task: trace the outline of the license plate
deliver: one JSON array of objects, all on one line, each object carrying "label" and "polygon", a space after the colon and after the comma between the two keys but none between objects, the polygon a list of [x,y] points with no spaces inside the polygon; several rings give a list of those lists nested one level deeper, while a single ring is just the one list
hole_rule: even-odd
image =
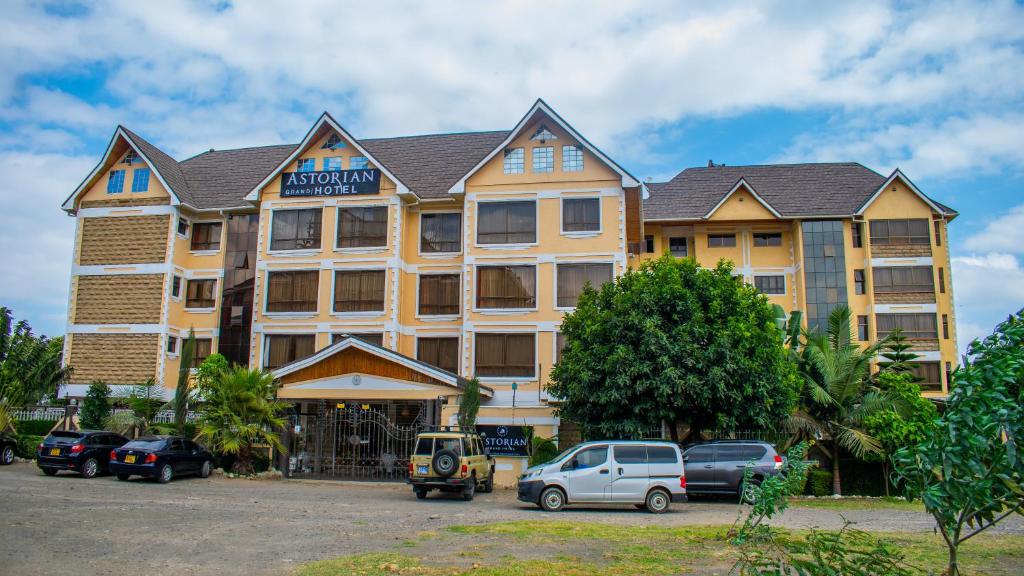
[{"label": "license plate", "polygon": [[418,473],[421,474],[427,474],[428,472],[428,467],[426,466],[419,466],[418,469]]},{"label": "license plate", "polygon": [[136,455],[127,455],[125,458],[125,463],[131,464],[135,463],[136,459]]},{"label": "license plate", "polygon": [[59,456],[60,454],[60,449],[58,448],[52,448],[50,451],[50,455],[53,456]]}]

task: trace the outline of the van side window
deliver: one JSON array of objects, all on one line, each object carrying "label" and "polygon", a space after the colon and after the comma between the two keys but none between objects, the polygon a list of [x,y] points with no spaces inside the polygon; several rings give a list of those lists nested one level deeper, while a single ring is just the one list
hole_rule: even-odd
[{"label": "van side window", "polygon": [[580,451],[574,458],[578,463],[577,469],[594,467],[603,464],[607,461],[607,446],[598,446]]},{"label": "van side window", "polygon": [[616,462],[623,464],[643,464],[647,463],[647,451],[646,447],[641,445],[637,446],[629,445],[631,446],[615,446],[613,450]]},{"label": "van side window", "polygon": [[674,463],[678,462],[676,450],[668,446],[648,446],[647,449],[648,459],[649,463]]},{"label": "van side window", "polygon": [[685,453],[685,455],[689,462],[693,463],[700,462],[713,462],[713,456],[714,446],[699,446],[691,449]]},{"label": "van side window", "polygon": [[431,447],[431,438],[420,438],[417,443],[414,454],[418,456],[429,456],[432,454]]}]

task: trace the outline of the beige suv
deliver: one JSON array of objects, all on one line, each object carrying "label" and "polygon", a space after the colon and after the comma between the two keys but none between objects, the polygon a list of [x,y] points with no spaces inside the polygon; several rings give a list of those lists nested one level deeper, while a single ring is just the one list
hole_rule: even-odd
[{"label": "beige suv", "polygon": [[443,492],[460,492],[465,500],[472,500],[476,491],[489,492],[493,491],[494,459],[485,452],[483,442],[478,434],[449,427],[443,427],[437,431],[423,432],[417,436],[415,448],[409,464],[409,483],[418,499],[424,499],[431,490],[437,489]]}]

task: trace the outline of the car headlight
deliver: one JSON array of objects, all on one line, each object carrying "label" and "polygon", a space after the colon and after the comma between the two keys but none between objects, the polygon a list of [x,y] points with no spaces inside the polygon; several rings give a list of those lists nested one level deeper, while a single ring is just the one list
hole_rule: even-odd
[{"label": "car headlight", "polygon": [[537,477],[541,475],[541,469],[529,471],[523,474],[521,478],[524,480],[526,480]]}]

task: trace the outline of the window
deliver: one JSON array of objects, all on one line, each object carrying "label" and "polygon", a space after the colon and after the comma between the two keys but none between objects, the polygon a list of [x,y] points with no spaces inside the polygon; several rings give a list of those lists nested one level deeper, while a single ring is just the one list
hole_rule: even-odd
[{"label": "window", "polygon": [[933,221],[935,241],[935,246],[942,246],[941,233],[942,221],[940,220]]},{"label": "window", "polygon": [[423,315],[458,315],[460,311],[460,274],[425,274],[419,276],[419,293],[418,314]]},{"label": "window", "polygon": [[918,383],[922,391],[940,391],[942,388],[940,362],[915,362],[910,364],[913,368],[912,372],[916,378],[920,380]]},{"label": "window", "polygon": [[189,225],[189,220],[183,217],[179,217],[177,227],[177,234],[184,237],[188,237]]},{"label": "window", "polygon": [[567,232],[595,232],[601,229],[600,215],[600,198],[564,198],[562,202],[562,231]]},{"label": "window", "polygon": [[338,208],[338,218],[337,247],[345,248],[387,247],[388,206],[373,206],[365,207]]},{"label": "window", "polygon": [[909,339],[937,339],[936,315],[927,313],[889,313],[876,315],[876,325],[877,335],[879,339],[886,337],[894,328],[901,328],[904,335]]},{"label": "window", "polygon": [[872,244],[883,245],[926,245],[930,244],[928,225],[928,219],[900,219],[898,220],[870,220],[870,234]]},{"label": "window", "polygon": [[288,250],[319,249],[321,244],[322,211],[319,207],[314,209],[279,210],[273,211],[270,250]]},{"label": "window", "polygon": [[678,463],[677,453],[674,448],[667,446],[658,446],[648,445],[647,450],[648,462],[652,464],[661,463]]},{"label": "window", "polygon": [[535,373],[535,334],[524,334],[476,333],[475,362],[475,375],[479,377],[512,377],[533,378]]},{"label": "window", "polygon": [[945,379],[947,387],[948,388],[952,386],[952,369],[951,362],[945,362]]},{"label": "window", "polygon": [[307,271],[280,271],[268,273],[266,307],[267,313],[284,312],[315,312],[317,308],[319,270],[309,270]]},{"label": "window", "polygon": [[536,173],[548,173],[553,172],[553,147],[547,146],[543,147],[534,147],[532,150],[532,171]]},{"label": "window", "polygon": [[216,279],[191,279],[187,281],[185,308],[197,308],[202,309],[215,307],[215,295]]},{"label": "window", "polygon": [[107,193],[112,194],[122,193],[123,191],[125,176],[125,170],[113,170],[109,173],[107,185]]},{"label": "window", "polygon": [[708,234],[708,245],[710,248],[721,247],[736,247],[736,239],[735,234]]},{"label": "window", "polygon": [[760,446],[736,444],[720,444],[717,449],[716,461],[720,463],[723,462],[746,462],[752,460],[758,460],[765,455],[766,449]]},{"label": "window", "polygon": [[488,202],[478,204],[477,240],[479,244],[501,244],[532,243],[536,242],[536,201],[511,201],[509,202]]},{"label": "window", "polygon": [[874,293],[905,293],[934,292],[932,267],[928,266],[914,266],[912,267],[877,267],[873,269]]},{"label": "window", "polygon": [[944,269],[940,267],[937,271],[939,290],[940,293],[945,293],[946,291],[945,284],[945,280]]},{"label": "window", "polygon": [[531,141],[539,141],[543,143],[550,140],[554,140],[559,139],[543,124],[541,124],[530,138]]},{"label": "window", "polygon": [[331,344],[334,344],[342,340],[346,335],[380,347],[383,347],[383,333],[379,332],[361,333],[350,332],[348,333],[338,333],[332,334]]},{"label": "window", "polygon": [[672,255],[678,257],[688,257],[688,241],[686,237],[669,237],[669,250]]},{"label": "window", "polygon": [[644,253],[655,253],[655,237],[652,235],[644,235]]},{"label": "window", "polygon": [[194,223],[190,249],[194,251],[214,251],[219,250],[221,236],[222,224],[218,222],[199,222],[201,223]]},{"label": "window", "polygon": [[182,277],[177,275],[172,276],[171,290],[171,294],[172,298],[177,299],[181,299],[181,291]]},{"label": "window", "polygon": [[770,295],[776,295],[785,294],[785,275],[767,275],[765,276],[755,276],[754,279],[756,289],[763,294]]},{"label": "window", "polygon": [[527,309],[536,307],[536,267],[532,265],[520,265],[516,266],[478,266],[476,270],[477,287],[477,296],[476,303],[478,309]]},{"label": "window", "polygon": [[864,315],[857,315],[857,328],[858,340],[865,342],[869,340],[869,333],[868,316]]},{"label": "window", "polygon": [[572,460],[576,462],[576,469],[592,468],[604,464],[607,460],[607,454],[608,450],[606,446],[599,446],[582,450],[576,453]]},{"label": "window", "polygon": [[852,246],[855,248],[863,248],[863,222],[851,222],[852,240]]},{"label": "window", "polygon": [[133,170],[132,192],[143,192],[148,191],[149,186],[150,172],[149,168],[141,168]]},{"label": "window", "polygon": [[576,145],[564,145],[562,148],[562,168],[564,172],[578,172],[583,171],[584,165],[583,147]]},{"label": "window", "polygon": [[335,271],[335,279],[334,312],[384,312],[385,282],[386,275],[384,270],[354,270],[352,271]]},{"label": "window", "polygon": [[310,172],[315,171],[315,159],[311,158],[306,158],[297,160],[297,172]]},{"label": "window", "polygon": [[774,247],[782,245],[782,233],[753,233],[753,245],[756,247]]},{"label": "window", "polygon": [[947,314],[942,314],[941,319],[942,317],[942,327],[943,339],[950,339],[949,326],[949,320]]},{"label": "window", "polygon": [[177,355],[178,339],[176,336],[168,336],[166,348],[166,352],[171,355]]},{"label": "window", "polygon": [[336,133],[332,133],[327,139],[324,144],[321,148],[324,149],[335,150],[346,147],[340,138]]},{"label": "window", "polygon": [[420,249],[422,253],[458,253],[461,249],[461,227],[462,215],[458,213],[423,213],[420,220],[421,226],[421,236]]},{"label": "window", "polygon": [[131,165],[138,162],[139,158],[137,154],[134,150],[129,150],[125,155],[122,161],[122,163],[126,164]]},{"label": "window", "polygon": [[645,446],[641,445],[629,445],[627,446],[614,446],[613,452],[616,463],[623,464],[647,464],[647,450]]},{"label": "window", "polygon": [[351,170],[363,169],[367,169],[369,166],[367,158],[362,156],[351,156],[349,162]]},{"label": "window", "polygon": [[265,345],[264,366],[269,369],[276,368],[313,354],[315,350],[315,335],[311,334],[296,335],[292,334],[274,334],[266,336]]},{"label": "window", "polygon": [[612,280],[614,266],[610,263],[579,263],[577,264],[557,264],[557,297],[556,306],[562,308],[571,308],[576,306],[580,295],[587,283],[594,289],[599,289],[604,283]]},{"label": "window", "polygon": [[854,269],[855,294],[862,295],[866,293],[866,280],[865,271],[862,269]]},{"label": "window", "polygon": [[525,157],[523,148],[504,149],[503,169],[505,174],[509,175],[516,174],[523,174],[525,171]]},{"label": "window", "polygon": [[565,346],[565,337],[563,333],[557,332],[555,335],[555,363],[560,362],[562,357],[562,353]]},{"label": "window", "polygon": [[195,338],[195,346],[193,352],[192,362],[190,366],[192,368],[198,368],[212,353],[212,338]]},{"label": "window", "polygon": [[684,455],[684,460],[689,463],[695,463],[714,462],[714,446],[697,446],[686,451]]},{"label": "window", "polygon": [[459,337],[445,337],[423,338],[417,338],[417,359],[452,373],[458,373],[459,347]]},{"label": "window", "polygon": [[342,157],[325,157],[323,160],[323,171],[342,171]]}]

